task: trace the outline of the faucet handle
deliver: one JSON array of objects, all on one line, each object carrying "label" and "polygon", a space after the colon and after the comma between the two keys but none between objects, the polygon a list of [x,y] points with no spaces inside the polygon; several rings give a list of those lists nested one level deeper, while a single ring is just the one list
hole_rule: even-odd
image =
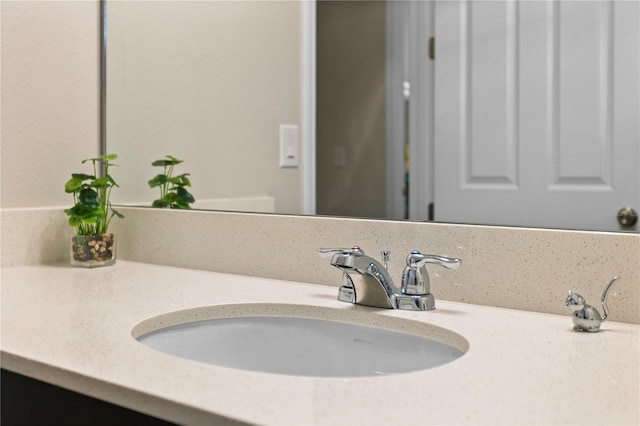
[{"label": "faucet handle", "polygon": [[323,258],[330,257],[336,254],[365,254],[358,246],[354,246],[351,248],[321,248],[317,249],[318,255]]},{"label": "faucet handle", "polygon": [[402,276],[402,282],[401,289],[402,293],[407,294],[423,295],[430,293],[430,281],[428,272],[424,266],[428,263],[434,263],[449,269],[458,269],[461,263],[461,259],[434,255],[425,255],[415,249],[407,257],[406,261],[407,265],[404,270]]},{"label": "faucet handle", "polygon": [[423,255],[420,251],[414,250],[407,257],[407,267],[420,268],[429,263],[437,264],[444,267],[448,269],[458,269],[461,263],[461,259],[434,255]]}]

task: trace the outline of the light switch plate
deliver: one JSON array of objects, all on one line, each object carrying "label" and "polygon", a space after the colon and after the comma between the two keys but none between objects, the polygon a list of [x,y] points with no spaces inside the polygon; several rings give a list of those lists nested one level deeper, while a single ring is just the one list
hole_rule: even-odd
[{"label": "light switch plate", "polygon": [[298,125],[280,125],[280,167],[285,168],[298,167]]}]

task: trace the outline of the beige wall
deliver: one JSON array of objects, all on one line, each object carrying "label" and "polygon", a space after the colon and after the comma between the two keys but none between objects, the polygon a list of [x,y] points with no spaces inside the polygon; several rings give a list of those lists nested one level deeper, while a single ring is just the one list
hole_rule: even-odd
[{"label": "beige wall", "polygon": [[[319,1],[317,7],[317,214],[359,217],[386,218],[385,189],[385,12],[386,5],[384,1]],[[345,151],[345,165],[335,165],[335,148]]]},{"label": "beige wall", "polygon": [[[278,125],[300,123],[300,5],[296,2],[193,2],[189,4],[216,9],[204,14],[189,8],[182,1],[166,2],[112,2],[110,8],[151,6],[183,22],[188,18],[193,24],[185,25],[183,33],[191,32],[189,42],[176,43],[159,23],[145,25],[147,35],[158,49],[188,50],[193,62],[187,67],[170,60],[160,63],[144,60],[135,43],[122,43],[128,72],[119,81],[111,74],[110,90],[122,89],[126,99],[145,101],[140,94],[147,89],[159,97],[164,94],[152,89],[168,90],[171,102],[152,99],[148,103],[124,105],[112,98],[109,107],[109,131],[110,151],[120,154],[119,167],[111,172],[122,187],[113,192],[115,202],[139,201],[142,194],[151,201],[156,195],[145,184],[158,170],[150,167],[150,162],[167,154],[179,156],[188,161],[179,172],[192,172],[193,192],[199,199],[273,195],[277,212],[293,213],[300,212],[300,169],[280,169],[278,165]],[[71,198],[62,188],[72,172],[90,171],[79,162],[99,154],[99,4],[97,0],[81,1],[0,1],[2,41],[1,204],[4,208],[71,205]],[[136,16],[132,14],[121,29],[114,19],[109,24],[111,49],[118,47],[117,34],[131,37]],[[181,105],[199,103],[203,107],[189,112],[178,110]],[[123,72],[122,64],[112,59],[109,70]],[[183,86],[171,88],[166,84],[169,78],[180,81]],[[201,61],[214,67],[215,71],[202,72]],[[197,39],[196,33],[207,30],[207,39]],[[204,143],[195,148],[187,143],[194,140]],[[203,129],[197,129],[198,122],[206,124]],[[151,70],[162,72],[152,78]],[[196,162],[204,163],[203,168],[197,169]],[[214,46],[216,40],[226,42]]]},{"label": "beige wall", "polygon": [[127,203],[150,202],[159,195],[147,186],[147,181],[162,170],[150,166],[151,162],[170,154],[186,161],[176,169],[177,173],[191,172],[192,192],[197,200],[228,198],[270,196],[275,197],[275,211],[281,213],[301,213],[300,169],[279,168],[279,124],[301,124],[300,87],[301,83],[300,4],[294,1],[167,1],[114,2],[108,7],[108,128],[107,132],[108,150],[120,156],[118,178],[121,188],[114,196],[114,200]]},{"label": "beige wall", "polygon": [[0,5],[1,21],[1,179],[2,185],[1,204],[3,208],[70,205],[72,201],[69,195],[64,193],[64,185],[72,172],[83,171],[81,160],[99,154],[99,71],[97,66],[99,46],[99,10],[97,1],[1,1]]}]

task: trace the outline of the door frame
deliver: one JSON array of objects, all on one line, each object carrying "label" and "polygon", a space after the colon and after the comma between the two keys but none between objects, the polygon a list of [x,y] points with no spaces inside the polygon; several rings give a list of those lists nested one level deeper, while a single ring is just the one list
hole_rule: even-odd
[{"label": "door frame", "polygon": [[[434,179],[434,62],[429,56],[429,40],[434,35],[435,15],[434,1],[423,1],[419,2],[407,1],[396,2],[388,1],[386,20],[386,64],[386,103],[388,107],[386,113],[387,180],[386,191],[387,217],[392,219],[429,220],[429,206],[433,203],[435,186]],[[405,175],[404,142],[408,136],[409,142],[409,202],[408,217],[405,218],[403,190]]]},{"label": "door frame", "polygon": [[301,50],[301,119],[302,123],[301,140],[301,165],[302,215],[316,215],[316,209],[316,0],[301,1],[301,31],[302,35]]},{"label": "door frame", "polygon": [[[404,219],[404,200],[402,192],[404,177],[404,144],[405,132],[409,131],[409,169],[414,172],[409,175],[409,220],[427,220],[429,216],[429,206],[434,200],[434,63],[428,56],[428,42],[434,33],[434,1],[419,2],[405,1],[399,2],[387,1],[386,70],[386,105],[391,107],[386,109],[386,217],[390,219]],[[301,32],[302,36],[301,51],[301,116],[302,123],[301,146],[302,214],[316,215],[316,9],[316,0],[301,1]],[[404,122],[403,81],[411,82],[409,121],[407,129]],[[401,45],[401,49],[391,47]]]}]

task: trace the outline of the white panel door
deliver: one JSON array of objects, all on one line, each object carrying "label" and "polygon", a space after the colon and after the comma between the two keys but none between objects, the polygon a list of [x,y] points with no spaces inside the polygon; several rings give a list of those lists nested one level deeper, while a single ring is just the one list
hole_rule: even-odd
[{"label": "white panel door", "polygon": [[495,1],[436,1],[435,120],[435,219],[439,221],[598,230],[620,230],[616,217],[618,209],[628,206],[640,211],[640,3],[635,1],[532,1],[499,0]]}]

